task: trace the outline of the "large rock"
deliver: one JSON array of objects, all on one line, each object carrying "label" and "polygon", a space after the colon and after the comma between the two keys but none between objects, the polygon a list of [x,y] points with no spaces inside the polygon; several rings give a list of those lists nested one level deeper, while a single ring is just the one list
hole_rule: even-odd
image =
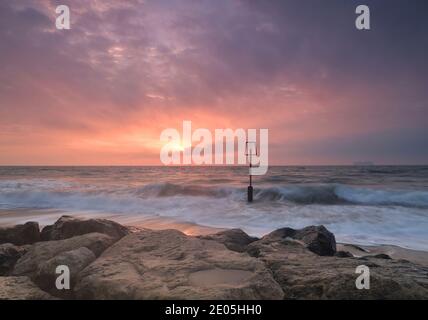
[{"label": "large rock", "polygon": [[[85,247],[81,247],[81,248],[61,253],[50,259],[40,264],[36,273],[33,278],[33,281],[42,289],[49,292],[55,296],[66,298],[72,298],[72,290],[76,281],[78,273],[95,260],[96,256],[92,251]],[[68,267],[70,272],[70,290],[59,290],[55,284],[56,280],[59,275],[56,272],[57,266],[64,265]]]},{"label": "large rock", "polygon": [[78,282],[75,288],[76,297],[80,299],[281,299],[284,294],[262,262],[245,254],[228,250],[224,245],[214,241],[200,239],[188,236],[176,230],[164,230],[162,231],[143,231],[126,236],[103,253],[99,258],[80,273]]},{"label": "large rock", "polygon": [[[248,247],[248,252],[258,257],[272,271],[274,278],[281,286],[285,295],[285,299],[428,299],[428,268],[400,261],[380,259],[369,257],[362,259],[347,257],[340,257],[320,256],[308,250],[303,242],[289,238],[279,238],[275,242],[273,238],[264,239],[251,243]],[[367,265],[370,269],[370,290],[357,290],[355,283],[357,278],[356,269],[360,265]]]},{"label": "large rock", "polygon": [[115,222],[103,219],[91,219],[85,220],[79,219],[69,216],[62,216],[54,225],[46,226],[41,233],[41,239],[45,241],[67,239],[76,236],[91,233],[100,233],[108,235],[117,240],[130,233],[129,229]]},{"label": "large rock", "polygon": [[22,225],[18,225],[11,227],[0,227],[0,244],[7,243],[11,243],[15,245],[20,245],[31,244],[40,241],[40,237],[39,224],[36,222],[28,222]]},{"label": "large rock", "polygon": [[4,276],[9,274],[12,270],[14,266],[17,261],[26,251],[26,247],[22,246],[16,246],[10,243],[6,243],[1,245],[0,246],[0,276]]},{"label": "large rock", "polygon": [[319,255],[324,256],[333,256],[336,251],[336,243],[334,235],[330,232],[323,226],[311,226],[298,230],[290,228],[284,228],[276,230],[263,237],[263,241],[281,241],[285,239],[290,238],[300,241],[305,244],[308,249],[313,252]]},{"label": "large rock", "polygon": [[246,251],[248,244],[249,244],[259,239],[250,236],[240,229],[230,229],[213,234],[209,235],[199,236],[199,238],[209,240],[213,240],[224,244],[228,249],[239,252],[243,252]]},{"label": "large rock", "polygon": [[114,243],[115,239],[107,235],[98,233],[91,233],[62,240],[43,242],[39,242],[30,247],[27,253],[20,258],[15,265],[12,274],[18,276],[23,275],[27,275],[31,277],[34,277],[39,268],[47,261],[61,254],[84,247],[90,250],[95,256],[99,256],[103,251]]},{"label": "large rock", "polygon": [[54,298],[48,294],[40,289],[27,277],[0,277],[0,300],[49,300]]}]

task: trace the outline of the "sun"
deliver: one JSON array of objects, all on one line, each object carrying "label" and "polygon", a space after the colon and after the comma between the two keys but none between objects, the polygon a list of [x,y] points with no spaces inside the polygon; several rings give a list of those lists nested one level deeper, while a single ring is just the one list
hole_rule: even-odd
[{"label": "sun", "polygon": [[170,145],[170,149],[173,151],[178,151],[183,152],[185,149],[183,145],[179,143],[173,143],[171,144]]}]

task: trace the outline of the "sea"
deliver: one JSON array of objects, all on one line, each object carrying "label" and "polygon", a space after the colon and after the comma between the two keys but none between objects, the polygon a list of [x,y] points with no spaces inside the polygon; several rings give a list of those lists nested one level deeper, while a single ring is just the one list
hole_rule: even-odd
[{"label": "sea", "polygon": [[195,166],[169,167],[152,166],[128,167],[0,167],[0,227],[35,220],[43,224],[53,223],[61,214],[91,217],[107,217],[120,222],[141,221],[153,219],[173,221],[215,228],[240,228],[251,235],[260,237],[276,229],[284,227],[300,228],[311,225],[323,225],[334,233],[338,242],[365,245],[396,245],[406,248],[428,251],[428,166],[271,166],[266,175],[253,177],[254,199],[252,203],[247,203],[248,167],[199,167]]}]

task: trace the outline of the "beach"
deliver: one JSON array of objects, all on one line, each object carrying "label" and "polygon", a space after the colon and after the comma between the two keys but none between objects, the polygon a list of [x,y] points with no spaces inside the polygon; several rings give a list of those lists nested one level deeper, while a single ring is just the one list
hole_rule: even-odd
[{"label": "beach", "polygon": [[[253,204],[245,200],[246,168],[237,167],[0,167],[0,298],[51,299],[368,299],[427,299],[428,281],[428,167],[354,167],[271,167],[268,176],[254,178],[255,195]],[[71,266],[71,291],[63,292],[54,287],[55,267],[63,264]],[[364,292],[355,288],[358,266],[370,267],[372,289]]]}]

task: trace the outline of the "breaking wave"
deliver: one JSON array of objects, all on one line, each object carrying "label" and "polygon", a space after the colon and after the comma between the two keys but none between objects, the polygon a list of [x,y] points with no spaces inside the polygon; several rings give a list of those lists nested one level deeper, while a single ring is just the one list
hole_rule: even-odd
[{"label": "breaking wave", "polygon": [[368,188],[344,186],[345,185],[324,185],[322,186],[296,186],[274,187],[263,189],[256,191],[256,199],[272,201],[290,201],[299,204],[348,204],[371,205],[385,205],[411,207],[428,207],[428,192],[424,191],[394,190],[387,190]]},{"label": "breaking wave", "polygon": [[[289,186],[273,187],[255,188],[255,199],[261,201],[284,202],[292,202],[298,204],[349,204],[372,205],[390,205],[414,207],[428,207],[428,192],[415,190],[411,191],[407,190],[386,190],[370,188],[354,187],[342,185],[303,185],[298,186],[290,185]],[[149,195],[159,197],[182,196],[232,197],[238,199],[240,195],[245,195],[245,189],[228,187],[226,188],[211,187],[200,185],[181,185],[166,183],[164,184],[156,184],[144,186],[141,191],[141,195],[145,196]]]},{"label": "breaking wave", "polygon": [[[119,188],[115,185],[110,186],[76,185],[51,181],[35,181],[27,182],[3,181],[0,185],[0,205],[4,207],[39,207],[44,208],[55,207],[75,209],[77,207],[83,207],[89,210],[103,210],[107,207],[111,209],[138,208],[144,200],[154,200],[158,198],[179,197],[186,198],[190,197],[225,198],[232,201],[245,201],[246,192],[245,188],[233,186],[221,187],[193,184],[158,183],[139,186],[123,186]],[[423,208],[428,208],[428,192],[417,190],[402,190],[356,187],[338,184],[326,184],[324,185],[292,185],[255,188],[255,200],[261,202],[270,202],[300,205],[313,204],[328,205],[347,204],[373,206],[397,206]]]}]

